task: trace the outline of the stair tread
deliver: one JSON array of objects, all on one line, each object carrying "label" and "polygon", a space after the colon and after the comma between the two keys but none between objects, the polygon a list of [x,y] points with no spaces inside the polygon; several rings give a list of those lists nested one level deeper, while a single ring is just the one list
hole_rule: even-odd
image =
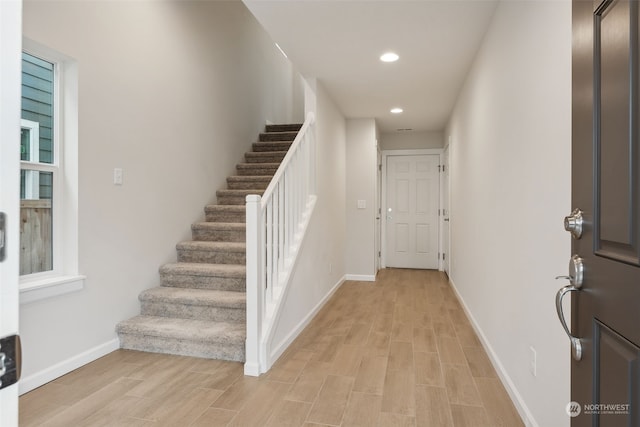
[{"label": "stair tread", "polygon": [[161,266],[160,271],[161,274],[174,273],[186,275],[203,276],[230,277],[246,277],[246,265],[230,264],[219,264],[197,263],[178,262],[176,263],[168,263]]},{"label": "stair tread", "polygon": [[216,194],[219,195],[242,195],[257,194],[261,195],[266,190],[262,189],[219,189],[221,190],[217,190]]},{"label": "stair tread", "polygon": [[246,293],[242,292],[207,289],[177,288],[173,287],[155,287],[143,291],[139,296],[140,301],[174,303],[190,305],[219,307],[236,308],[245,308],[246,304]]},{"label": "stair tread", "polygon": [[270,133],[270,132],[287,131],[299,131],[303,125],[302,123],[278,123],[276,124],[272,124],[266,125],[265,130],[265,132]]},{"label": "stair tread", "polygon": [[240,344],[244,342],[246,334],[246,324],[240,323],[210,321],[152,316],[139,315],[119,323],[117,327],[117,332],[128,334],[139,334],[149,336],[208,342],[235,343]]},{"label": "stair tread", "polygon": [[250,176],[244,175],[232,175],[228,177],[227,176],[227,181],[237,181],[248,182],[246,181],[253,182],[268,181],[272,180],[273,177],[269,175],[248,175]]},{"label": "stair tread", "polygon": [[246,243],[236,242],[226,242],[204,241],[196,241],[192,240],[178,243],[175,247],[179,250],[204,250],[217,251],[240,252],[246,252]]},{"label": "stair tread", "polygon": [[244,154],[250,157],[266,157],[281,156],[285,156],[287,153],[287,151],[270,151],[266,152],[260,151],[250,151],[252,152],[247,152]]},{"label": "stair tread", "polygon": [[269,130],[271,131],[261,132],[261,134],[294,134],[294,135],[298,133],[300,131],[298,130]]},{"label": "stair tread", "polygon": [[[246,223],[234,223],[212,222],[197,222],[192,224],[192,228],[205,228],[213,230],[227,230],[240,231],[246,229]],[[240,205],[243,207],[244,209],[244,205]]]},{"label": "stair tread", "polygon": [[231,211],[235,212],[240,211],[245,211],[246,209],[245,205],[240,206],[236,205],[227,205],[212,204],[205,206],[205,210],[212,210],[227,211]]},{"label": "stair tread", "polygon": [[279,162],[259,163],[248,163],[244,162],[242,163],[238,163],[237,165],[238,167],[247,168],[254,168],[258,169],[267,168],[277,168],[280,164]]},{"label": "stair tread", "polygon": [[264,132],[260,133],[260,137],[275,137],[279,136],[285,138],[291,138],[291,140],[296,139],[294,138],[298,135],[299,131],[267,131],[269,132]]},{"label": "stair tread", "polygon": [[[293,141],[288,141],[257,141],[252,143],[253,148],[253,152],[270,152],[268,151],[262,151],[259,149],[266,148],[273,148],[278,147],[278,149],[272,151],[283,151],[288,150],[291,145],[292,145]],[[260,150],[255,150],[256,147]]]}]

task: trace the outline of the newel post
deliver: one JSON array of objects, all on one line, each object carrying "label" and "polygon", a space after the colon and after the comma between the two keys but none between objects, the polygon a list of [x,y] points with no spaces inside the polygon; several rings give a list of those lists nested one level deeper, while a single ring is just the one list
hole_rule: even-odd
[{"label": "newel post", "polygon": [[264,289],[260,286],[262,274],[262,264],[260,248],[262,247],[262,237],[261,226],[262,222],[261,197],[257,195],[247,195],[246,200],[246,333],[245,354],[244,375],[259,376],[261,371],[260,364],[260,346],[263,314],[262,310],[264,298]]}]

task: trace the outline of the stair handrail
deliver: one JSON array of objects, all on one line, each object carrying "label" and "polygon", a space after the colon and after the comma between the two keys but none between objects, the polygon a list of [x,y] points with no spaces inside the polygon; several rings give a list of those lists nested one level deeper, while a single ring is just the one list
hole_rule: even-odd
[{"label": "stair handrail", "polygon": [[267,371],[273,362],[267,347],[273,338],[276,323],[281,312],[283,296],[288,288],[301,243],[315,205],[315,114],[310,111],[263,195],[246,195],[246,331],[244,375],[257,376]]}]

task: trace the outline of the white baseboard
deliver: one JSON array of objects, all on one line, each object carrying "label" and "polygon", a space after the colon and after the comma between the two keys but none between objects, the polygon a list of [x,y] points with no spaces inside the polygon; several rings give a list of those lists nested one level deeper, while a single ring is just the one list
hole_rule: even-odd
[{"label": "white baseboard", "polygon": [[35,373],[19,381],[19,394],[21,395],[43,385],[99,358],[120,348],[119,340],[116,338],[99,345],[45,369]]},{"label": "white baseboard", "polygon": [[345,277],[346,280],[353,281],[365,281],[374,282],[377,276],[373,275],[365,275],[347,274]]},{"label": "white baseboard", "polygon": [[257,363],[251,363],[245,362],[244,365],[244,375],[246,376],[250,376],[257,377],[260,375],[260,371],[259,366]]},{"label": "white baseboard", "polygon": [[315,316],[346,280],[346,276],[343,276],[319,302],[281,342],[271,350],[269,355],[270,361],[270,366],[272,366],[277,360],[311,321]]},{"label": "white baseboard", "polygon": [[512,381],[476,320],[470,311],[452,279],[448,278],[456,295],[462,306],[465,313],[470,320],[471,324],[488,356],[502,383],[510,397],[520,416],[525,423],[527,427],[539,427],[524,400]]}]

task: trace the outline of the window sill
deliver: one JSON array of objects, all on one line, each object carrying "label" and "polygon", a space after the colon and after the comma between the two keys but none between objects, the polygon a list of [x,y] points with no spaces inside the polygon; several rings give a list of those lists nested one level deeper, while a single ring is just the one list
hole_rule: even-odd
[{"label": "window sill", "polygon": [[82,290],[84,287],[84,282],[87,276],[77,275],[71,275],[67,276],[59,276],[43,278],[32,280],[24,281],[20,283],[20,304],[26,304],[37,301]]}]

